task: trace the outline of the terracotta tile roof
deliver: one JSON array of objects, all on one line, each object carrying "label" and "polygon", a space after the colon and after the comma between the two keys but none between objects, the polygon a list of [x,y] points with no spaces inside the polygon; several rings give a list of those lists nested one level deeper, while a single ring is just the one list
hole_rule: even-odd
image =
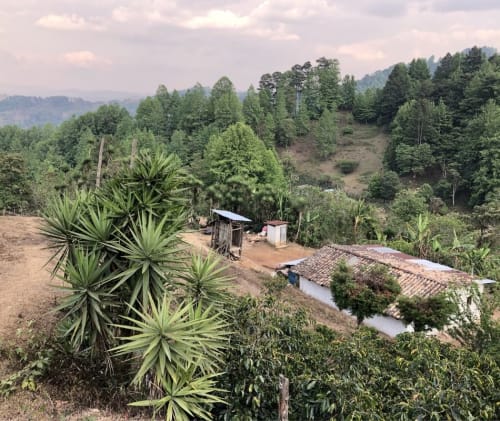
[{"label": "terracotta tile roof", "polygon": [[[389,267],[391,273],[397,278],[402,290],[401,294],[411,297],[416,296],[426,297],[435,295],[453,285],[470,284],[474,279],[468,274],[449,267],[413,257],[390,248],[376,245],[336,245],[332,244],[322,248],[314,254],[295,266],[294,271],[303,277],[322,286],[329,287],[332,273],[340,261],[344,260],[357,272],[364,266],[372,266],[376,264],[383,264]],[[386,309],[385,314],[396,318],[400,318],[399,312],[396,306],[393,304]]]},{"label": "terracotta tile roof", "polygon": [[283,225],[287,225],[288,223],[287,221],[279,220],[268,220],[270,221],[266,221],[265,224],[274,226]]}]

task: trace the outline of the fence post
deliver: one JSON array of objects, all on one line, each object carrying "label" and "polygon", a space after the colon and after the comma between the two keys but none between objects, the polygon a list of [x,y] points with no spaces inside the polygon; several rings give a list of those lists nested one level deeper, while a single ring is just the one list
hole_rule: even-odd
[{"label": "fence post", "polygon": [[101,175],[103,156],[105,139],[104,135],[101,139],[99,150],[98,161],[97,169],[96,174],[96,187],[99,188],[101,183]]},{"label": "fence post", "polygon": [[289,379],[281,374],[279,376],[279,421],[288,421],[288,416],[289,394]]},{"label": "fence post", "polygon": [[137,152],[137,138],[133,138],[131,148],[130,167],[131,168],[133,168],[135,159]]}]

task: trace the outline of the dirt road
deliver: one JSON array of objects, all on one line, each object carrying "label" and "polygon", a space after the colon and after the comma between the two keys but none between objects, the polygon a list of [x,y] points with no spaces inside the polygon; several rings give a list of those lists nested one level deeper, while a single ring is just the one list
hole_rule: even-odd
[{"label": "dirt road", "polygon": [[5,340],[13,335],[18,327],[22,326],[29,320],[42,321],[50,305],[55,299],[57,292],[51,285],[50,274],[44,266],[51,255],[49,250],[45,249],[47,244],[44,239],[39,233],[41,219],[32,217],[18,217],[6,216],[0,218],[0,339]]}]

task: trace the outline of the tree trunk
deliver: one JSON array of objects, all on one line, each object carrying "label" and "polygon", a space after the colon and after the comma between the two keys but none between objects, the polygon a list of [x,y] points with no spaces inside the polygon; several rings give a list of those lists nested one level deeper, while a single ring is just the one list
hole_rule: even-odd
[{"label": "tree trunk", "polygon": [[104,146],[105,142],[105,138],[104,135],[101,139],[99,151],[98,161],[96,179],[96,187],[99,188],[101,183],[101,177],[102,165]]},{"label": "tree trunk", "polygon": [[299,215],[298,222],[297,232],[295,236],[294,242],[297,242],[300,232],[302,219],[302,213],[303,212],[299,211]]},{"label": "tree trunk", "polygon": [[130,164],[130,168],[133,168],[134,163],[137,152],[137,140],[135,137],[132,141],[131,150]]},{"label": "tree trunk", "polygon": [[289,379],[281,374],[279,376],[279,416],[278,421],[288,421],[288,416],[289,394]]}]

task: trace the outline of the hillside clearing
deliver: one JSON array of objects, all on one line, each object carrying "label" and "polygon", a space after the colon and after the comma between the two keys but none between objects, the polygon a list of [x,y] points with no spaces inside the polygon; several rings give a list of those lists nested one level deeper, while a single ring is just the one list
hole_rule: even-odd
[{"label": "hillside clearing", "polygon": [[[337,146],[335,154],[325,161],[320,161],[316,156],[316,150],[312,134],[297,138],[289,148],[283,148],[278,151],[281,158],[289,158],[296,170],[297,174],[307,180],[313,178],[318,180],[328,176],[343,181],[346,192],[357,195],[361,193],[367,186],[369,177],[383,169],[383,156],[388,143],[388,137],[382,128],[373,125],[361,124],[356,122],[348,123],[347,113],[339,113]],[[347,175],[342,174],[337,165],[343,160],[350,161],[358,161],[359,165],[355,171]],[[350,126],[353,130],[353,134],[342,134],[344,128]]]},{"label": "hillside clearing", "polygon": [[[50,311],[57,301],[59,293],[53,287],[58,280],[51,280],[49,271],[44,266],[51,255],[47,242],[40,234],[39,230],[42,220],[35,217],[0,217],[0,348],[21,345],[24,338],[17,338],[16,331],[23,331],[29,324],[35,333],[50,332],[55,323],[55,317]],[[126,412],[119,414],[99,409],[79,409],[79,403],[67,400],[71,397],[52,396],[50,389],[41,384],[35,392],[20,391],[7,398],[0,398],[0,420],[85,420],[106,421],[131,419]],[[261,295],[265,282],[278,263],[312,254],[314,250],[292,244],[287,248],[275,249],[265,242],[250,242],[246,239],[243,250],[243,258],[237,262],[223,261],[228,266],[227,273],[234,279],[233,292],[239,295],[249,294],[255,296]],[[296,288],[289,286],[282,291],[281,300],[295,308],[303,308],[318,322],[326,325],[339,332],[348,333],[355,329],[355,324],[353,319],[305,295]],[[184,239],[194,251],[208,252],[209,237],[197,232],[183,234]],[[0,364],[0,378],[11,374],[5,359]]]}]

